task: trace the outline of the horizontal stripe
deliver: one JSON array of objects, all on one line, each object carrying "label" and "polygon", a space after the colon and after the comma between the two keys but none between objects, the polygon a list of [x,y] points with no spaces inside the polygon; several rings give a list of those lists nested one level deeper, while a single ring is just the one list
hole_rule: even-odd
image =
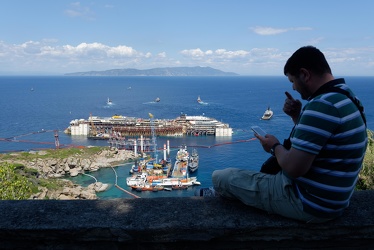
[{"label": "horizontal stripe", "polygon": [[322,174],[339,177],[354,177],[358,175],[361,169],[361,168],[355,171],[350,171],[346,172],[342,171],[330,170],[318,167],[313,167],[312,171]]},{"label": "horizontal stripe", "polygon": [[364,141],[362,142],[353,144],[343,145],[336,145],[328,144],[326,145],[326,149],[331,150],[347,150],[360,149],[366,146],[366,141]]},{"label": "horizontal stripe", "polygon": [[327,207],[319,205],[319,204],[312,202],[304,197],[298,189],[298,195],[302,201],[303,204],[306,205],[319,212],[314,212],[312,213],[318,216],[319,216],[322,211],[322,213],[335,214],[339,214],[344,211],[345,208],[348,207],[349,203],[349,200],[343,204],[342,205],[340,208],[336,209],[327,208]]},{"label": "horizontal stripe", "polygon": [[317,187],[320,189],[327,190],[325,191],[340,192],[348,192],[355,188],[355,183],[352,184],[352,185],[345,187],[340,187],[329,185],[324,184],[317,182],[313,180],[302,177],[298,177],[298,182],[302,182],[312,186]]},{"label": "horizontal stripe", "polygon": [[325,137],[329,137],[331,136],[331,132],[327,131],[323,129],[317,128],[315,127],[302,124],[299,124],[296,128],[304,131],[313,132],[313,133],[321,135]]},{"label": "horizontal stripe", "polygon": [[317,118],[323,118],[324,120],[331,121],[335,123],[340,123],[341,119],[341,118],[335,116],[329,115],[325,115],[327,114],[316,111],[310,110],[308,110],[304,112],[303,115],[311,116]]},{"label": "horizontal stripe", "polygon": [[347,131],[341,132],[343,133],[338,133],[332,136],[335,138],[338,139],[351,136],[352,135],[354,135],[364,131],[366,132],[366,127],[363,123],[361,126],[351,129]]}]

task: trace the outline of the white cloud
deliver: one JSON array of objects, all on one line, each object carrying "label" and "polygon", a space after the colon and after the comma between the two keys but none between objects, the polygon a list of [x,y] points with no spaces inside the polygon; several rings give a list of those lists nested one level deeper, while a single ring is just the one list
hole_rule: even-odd
[{"label": "white cloud", "polygon": [[[0,41],[0,56],[2,71],[10,70],[11,68],[32,70],[64,71],[61,73],[66,73],[66,70],[70,71],[93,70],[100,70],[107,69],[113,66],[125,66],[129,65],[136,66],[144,60],[152,60],[152,53],[148,52],[139,52],[131,47],[122,45],[116,46],[110,46],[99,43],[81,43],[76,46],[70,45],[56,45],[54,40],[44,40],[40,42],[30,41],[20,44],[7,44]],[[48,41],[52,41],[50,44]]]},{"label": "white cloud", "polygon": [[307,44],[316,46],[318,44],[324,40],[324,38],[322,37],[318,37],[316,38],[315,38],[306,43]]},{"label": "white cloud", "polygon": [[80,2],[73,2],[75,3],[71,3],[69,8],[64,11],[67,16],[72,17],[78,17],[87,20],[94,20],[95,18],[95,14],[89,7],[83,6],[82,6]]},{"label": "white cloud", "polygon": [[[59,45],[55,39],[46,39],[39,41],[29,41],[19,44],[10,44],[0,41],[0,72],[43,72],[64,73],[81,71],[102,70],[117,68],[135,68],[144,69],[156,67],[195,66],[208,66],[226,71],[236,72],[241,74],[270,75],[281,75],[284,64],[293,51],[288,51],[275,48],[252,48],[248,50],[231,50],[223,48],[203,50],[199,48],[185,49],[173,54],[172,51],[164,52],[139,51],[129,46],[123,45],[111,46],[97,42],[91,43],[81,43],[77,45]],[[333,72],[337,74],[352,74],[356,72],[374,72],[374,61],[371,57],[374,52],[374,47],[365,47],[361,48],[321,48],[331,65]]]},{"label": "white cloud", "polygon": [[250,28],[253,32],[259,35],[275,35],[291,31],[299,31],[312,30],[312,28],[306,27],[285,28],[279,28],[267,27],[258,26]]},{"label": "white cloud", "polygon": [[183,56],[193,58],[200,59],[205,59],[209,57],[225,58],[229,58],[244,57],[250,53],[248,52],[243,50],[233,51],[228,51],[225,49],[218,49],[214,51],[212,50],[203,51],[199,48],[195,49],[185,50],[183,50],[180,52]]},{"label": "white cloud", "polygon": [[189,57],[195,58],[204,57],[205,53],[199,48],[195,49],[183,50],[181,52],[182,55]]},{"label": "white cloud", "polygon": [[166,58],[167,57],[166,52],[160,52],[162,53],[158,53],[157,56],[161,58]]}]

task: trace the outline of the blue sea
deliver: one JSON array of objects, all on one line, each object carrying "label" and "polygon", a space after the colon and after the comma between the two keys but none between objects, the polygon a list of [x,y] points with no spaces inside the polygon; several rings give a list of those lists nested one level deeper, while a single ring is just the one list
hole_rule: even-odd
[{"label": "blue sea", "polygon": [[[51,148],[55,147],[54,131],[58,130],[60,144],[64,146],[75,145],[93,145],[108,146],[106,141],[89,140],[83,136],[72,136],[64,134],[63,130],[68,127],[71,120],[83,118],[87,120],[90,115],[107,117],[117,115],[146,118],[151,112],[155,119],[174,119],[182,113],[189,115],[204,115],[229,124],[234,133],[232,137],[196,136],[174,137],[156,137],[159,149],[169,140],[171,148],[171,157],[174,158],[178,147],[184,144],[190,149],[196,147],[200,157],[199,170],[194,174],[203,186],[210,186],[212,171],[229,167],[258,170],[263,162],[269,155],[264,151],[257,140],[242,141],[255,138],[249,127],[257,124],[269,133],[277,136],[281,141],[288,136],[293,125],[291,119],[282,110],[286,90],[296,98],[300,98],[298,93],[292,90],[292,86],[285,76],[272,77],[237,76],[233,77],[81,77],[59,76],[1,76],[0,80],[1,106],[0,121],[0,152],[24,151]],[[365,106],[369,130],[374,128],[374,101],[372,97],[374,90],[374,77],[345,77],[347,83],[355,92]],[[140,197],[192,196],[196,186],[186,190],[151,192],[136,192],[127,187],[125,182],[132,164],[124,164],[115,168],[118,175],[118,185]],[[99,181],[110,184],[110,188],[106,191],[98,194],[100,199],[123,198],[132,198],[132,196],[114,187],[115,176],[111,167],[91,173]],[[83,186],[93,183],[94,179],[87,176],[79,176],[69,179]],[[260,120],[262,115],[269,105],[275,113],[271,120]],[[205,105],[201,105],[196,100],[199,95]],[[106,104],[108,98],[112,99],[113,105]],[[158,97],[162,100],[157,103],[153,101]],[[164,156],[161,151],[158,158]]]}]

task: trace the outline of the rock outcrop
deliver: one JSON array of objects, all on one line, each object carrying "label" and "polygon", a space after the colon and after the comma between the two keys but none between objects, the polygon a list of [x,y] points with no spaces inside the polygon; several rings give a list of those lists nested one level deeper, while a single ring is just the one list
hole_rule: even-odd
[{"label": "rock outcrop", "polygon": [[[13,162],[21,163],[28,168],[32,168],[37,170],[42,177],[49,178],[59,178],[68,175],[72,177],[85,172],[91,172],[99,170],[100,168],[113,166],[118,165],[130,159],[134,159],[136,157],[132,151],[124,150],[119,150],[115,148],[110,148],[112,149],[103,150],[97,154],[86,156],[77,155],[66,158],[59,159],[53,158],[36,157],[35,160],[30,161],[22,160],[13,160]],[[34,152],[34,154],[42,155],[45,153],[42,151],[38,152]]]},{"label": "rock outcrop", "polygon": [[[51,158],[45,157],[46,153],[45,151],[34,151],[29,153],[35,154],[35,157],[31,160],[21,160],[16,157],[10,160],[8,158],[7,162],[21,164],[28,168],[37,170],[38,174],[38,178],[50,179],[53,178],[63,178],[67,176],[74,177],[80,174],[83,174],[99,170],[99,168],[116,166],[132,159],[135,159],[135,155],[132,151],[124,150],[119,150],[115,148],[111,148],[109,149],[104,149],[98,153],[89,155],[79,155],[79,154],[65,158]],[[63,188],[56,190],[49,190],[44,187],[39,187],[40,191],[29,199],[52,199],[63,200],[86,199],[97,199],[96,192],[101,192],[106,190],[110,185],[99,182],[96,182],[86,187],[79,186],[68,180],[63,180]],[[13,156],[17,156],[17,154],[13,154]]]}]

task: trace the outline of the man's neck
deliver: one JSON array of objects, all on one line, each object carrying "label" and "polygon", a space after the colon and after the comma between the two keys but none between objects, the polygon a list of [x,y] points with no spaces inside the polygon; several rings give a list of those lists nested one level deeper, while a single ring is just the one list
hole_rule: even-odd
[{"label": "man's neck", "polygon": [[332,74],[326,73],[321,76],[318,76],[314,75],[312,84],[310,86],[311,93],[315,93],[320,87],[329,82],[333,80],[334,80],[334,78]]}]

